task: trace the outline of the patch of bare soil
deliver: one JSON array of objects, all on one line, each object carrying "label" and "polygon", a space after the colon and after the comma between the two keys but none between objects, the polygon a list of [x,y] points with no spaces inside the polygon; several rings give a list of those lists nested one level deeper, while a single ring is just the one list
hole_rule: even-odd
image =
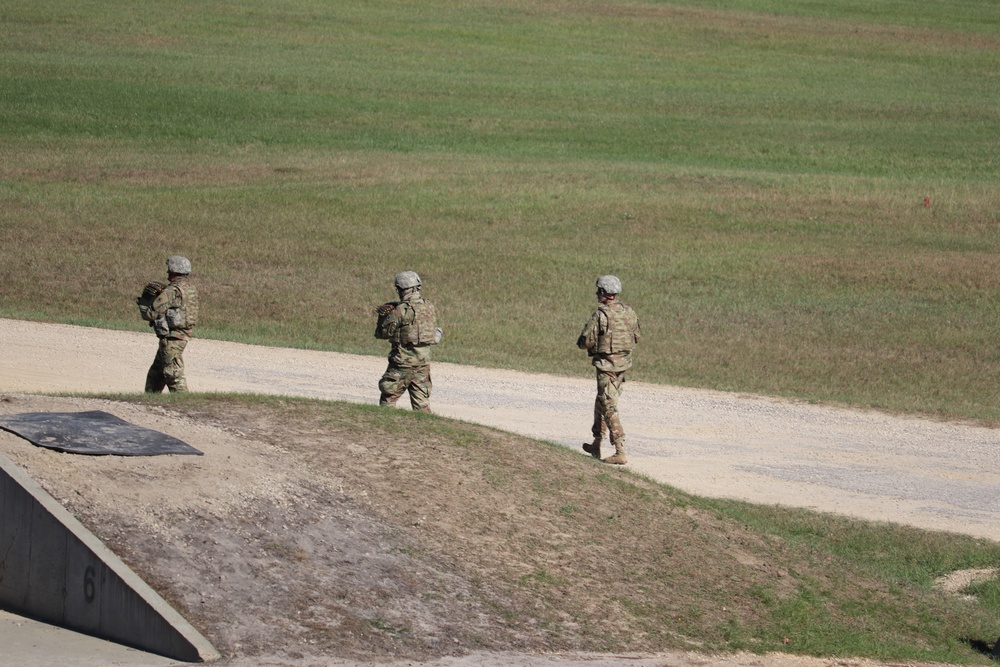
[{"label": "patch of bare soil", "polygon": [[[810,568],[786,548],[720,522],[659,487],[579,455],[568,461],[565,451],[480,427],[369,407],[367,413],[334,405],[275,400],[248,403],[215,399],[143,403],[0,394],[0,414],[43,411],[105,410],[129,421],[173,435],[204,452],[204,456],[93,457],[56,453],[0,430],[0,452],[22,467],[199,628],[225,656],[222,664],[307,666],[421,662],[436,665],[614,665],[862,665],[866,661],[820,660],[786,656],[716,656],[700,652],[714,645],[696,628],[750,620],[762,611],[751,589],[765,589],[780,597],[792,587],[787,563]],[[881,596],[879,586],[857,579],[858,595]],[[821,579],[830,575],[820,566],[804,574]]]}]

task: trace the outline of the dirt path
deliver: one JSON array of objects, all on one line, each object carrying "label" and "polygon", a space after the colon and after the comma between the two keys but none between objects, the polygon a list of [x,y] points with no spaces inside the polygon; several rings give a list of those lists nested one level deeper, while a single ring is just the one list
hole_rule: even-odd
[{"label": "dirt path", "polygon": [[[628,436],[631,468],[695,494],[805,507],[863,518],[956,532],[1000,540],[1000,431],[981,427],[811,405],[805,403],[629,382],[620,408]],[[0,392],[135,392],[141,390],[147,366],[155,350],[155,338],[147,334],[0,319]],[[588,436],[593,397],[593,379],[583,358],[579,378],[570,378],[436,363],[433,368],[435,386],[431,405],[437,413],[575,447]],[[378,398],[375,384],[385,365],[383,358],[255,346],[196,339],[185,354],[191,390],[268,393],[372,403]]]}]

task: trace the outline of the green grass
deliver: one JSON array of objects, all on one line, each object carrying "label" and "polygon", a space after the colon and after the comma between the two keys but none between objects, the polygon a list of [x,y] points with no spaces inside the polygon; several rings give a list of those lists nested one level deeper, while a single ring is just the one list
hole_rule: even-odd
[{"label": "green grass", "polygon": [[204,303],[200,336],[381,355],[369,308],[391,296],[391,277],[404,267],[419,270],[447,332],[438,359],[560,373],[588,372],[573,341],[593,305],[593,280],[602,273],[618,273],[647,333],[633,375],[647,381],[788,396],[996,422],[1000,288],[1000,22],[994,2],[658,2],[317,2],[16,2],[0,7],[0,315],[141,330],[130,300],[175,251],[190,255]]}]

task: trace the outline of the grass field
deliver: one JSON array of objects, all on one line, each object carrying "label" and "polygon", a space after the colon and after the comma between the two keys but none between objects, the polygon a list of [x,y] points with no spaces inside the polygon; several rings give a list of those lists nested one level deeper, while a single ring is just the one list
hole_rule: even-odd
[{"label": "grass field", "polygon": [[191,257],[204,304],[200,336],[383,355],[370,308],[393,296],[390,279],[402,268],[420,271],[447,334],[437,359],[572,374],[590,372],[573,341],[593,306],[593,280],[605,272],[619,275],[645,329],[634,377],[647,381],[831,401],[997,423],[1000,289],[1000,19],[993,1],[898,2],[639,1],[343,2],[63,2],[11,0],[0,9],[0,316],[141,329],[131,299],[148,279],[163,277],[163,258],[178,251]]},{"label": "grass field", "polygon": [[[392,297],[391,277],[402,268],[420,271],[446,332],[436,359],[567,374],[592,373],[573,341],[594,306],[593,281],[603,272],[619,274],[644,326],[634,377],[646,381],[828,401],[1000,423],[1000,224],[1000,15],[994,0],[792,1],[514,0],[143,2],[7,0],[0,16],[0,316],[142,330],[132,300],[147,280],[163,277],[167,254],[190,256],[203,302],[199,336],[382,355],[370,308]],[[995,635],[997,580],[980,585],[975,611],[929,590],[932,577],[958,568],[996,565],[995,544],[685,496],[552,450],[537,471],[477,479],[496,462],[471,461],[467,476],[527,503],[521,509],[544,527],[603,540],[589,545],[602,563],[626,539],[639,541],[635,568],[650,568],[671,555],[620,520],[605,536],[603,518],[576,511],[596,488],[605,502],[629,501],[628,517],[660,522],[667,535],[692,507],[712,530],[700,556],[676,559],[689,570],[733,534],[754,542],[753,555],[774,559],[790,575],[777,590],[770,573],[730,558],[715,574],[734,586],[735,597],[715,582],[684,575],[686,613],[676,613],[669,579],[637,576],[621,602],[655,648],[687,636],[727,649],[770,650],[793,634],[795,652],[985,662],[981,647]],[[296,404],[311,419],[368,419],[365,432],[414,427],[444,446],[513,457],[475,429],[412,415]],[[587,572],[548,570],[530,541],[509,541],[536,568],[528,578],[501,571],[498,586],[547,603],[556,619],[569,581]],[[162,398],[179,410],[227,410],[211,397]],[[575,488],[556,478],[567,464],[592,485]]]}]

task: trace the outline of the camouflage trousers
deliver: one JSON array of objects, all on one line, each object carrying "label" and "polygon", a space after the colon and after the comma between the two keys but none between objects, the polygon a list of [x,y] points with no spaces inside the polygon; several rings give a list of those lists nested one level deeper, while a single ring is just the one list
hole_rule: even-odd
[{"label": "camouflage trousers", "polygon": [[625,434],[619,418],[618,405],[625,377],[625,372],[612,372],[597,370],[597,394],[595,402],[592,432],[595,441],[602,440],[607,432],[610,437],[610,442],[614,444],[624,440]]},{"label": "camouflage trousers", "polygon": [[184,376],[184,364],[182,355],[188,341],[181,339],[160,338],[158,350],[153,362],[148,371],[146,379],[145,392],[152,393],[161,393],[166,387],[171,392],[187,391],[186,380]]},{"label": "camouflage trousers", "polygon": [[404,392],[408,392],[412,410],[430,412],[429,400],[432,387],[430,371],[430,366],[404,367],[398,366],[390,362],[378,385],[381,393],[379,404],[383,406],[393,406]]}]

